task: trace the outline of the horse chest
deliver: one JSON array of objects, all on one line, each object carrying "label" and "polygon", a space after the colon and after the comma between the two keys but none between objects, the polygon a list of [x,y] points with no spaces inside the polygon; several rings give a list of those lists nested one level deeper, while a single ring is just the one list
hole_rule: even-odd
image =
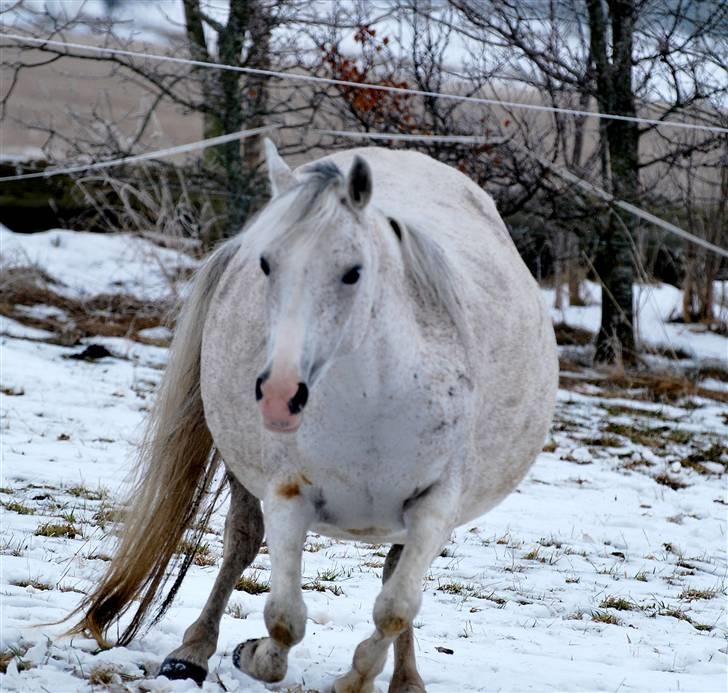
[{"label": "horse chest", "polygon": [[447,383],[447,379],[435,379],[416,373],[406,374],[409,382],[395,381],[375,391],[364,388],[353,397],[350,389],[346,398],[336,398],[341,382],[328,392],[323,387],[317,405],[313,405],[305,423],[298,432],[296,446],[287,448],[287,464],[312,482],[301,491],[309,494],[318,511],[319,531],[329,534],[382,540],[403,529],[403,513],[406,502],[432,485],[444,474],[453,454],[465,438],[464,398],[454,397],[454,386]]}]

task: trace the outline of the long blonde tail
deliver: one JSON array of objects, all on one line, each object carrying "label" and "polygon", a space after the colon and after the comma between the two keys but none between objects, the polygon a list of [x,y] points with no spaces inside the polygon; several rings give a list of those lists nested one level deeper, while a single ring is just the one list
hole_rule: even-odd
[{"label": "long blonde tail", "polygon": [[[219,463],[205,419],[200,391],[200,359],[203,328],[211,299],[223,273],[239,246],[237,239],[233,239],[218,249],[198,273],[191,292],[180,313],[167,367],[156,401],[148,419],[146,432],[136,468],[136,482],[130,496],[123,534],[107,572],[96,589],[87,596],[72,615],[84,614],[69,633],[89,633],[103,647],[108,645],[104,634],[111,623],[138,602],[133,618],[119,639],[118,644],[126,644],[134,637],[170,573],[170,563],[180,547],[185,532],[198,518],[211,512],[210,487]],[[187,559],[170,595],[164,602],[156,618],[168,607],[189,564]]]}]

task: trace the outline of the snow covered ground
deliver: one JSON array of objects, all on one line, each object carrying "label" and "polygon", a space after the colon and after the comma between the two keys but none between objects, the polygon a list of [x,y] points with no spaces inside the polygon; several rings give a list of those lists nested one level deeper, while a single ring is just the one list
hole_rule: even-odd
[{"label": "snow covered ground", "polygon": [[[726,511],[728,404],[694,393],[669,403],[651,401],[642,391],[611,391],[585,371],[572,373],[560,392],[556,422],[544,451],[518,490],[486,517],[460,528],[427,577],[423,607],[416,623],[418,663],[429,692],[492,691],[728,691]],[[114,512],[166,354],[165,349],[117,337],[86,339],[106,346],[113,355],[93,361],[72,359],[84,346],[62,346],[44,341],[51,333],[4,318],[0,324],[2,408],[2,440],[0,562],[0,663],[7,667],[0,688],[9,691],[195,691],[195,684],[153,677],[164,656],[180,643],[184,628],[198,615],[219,567],[224,509],[215,516],[197,565],[193,566],[175,603],[163,620],[128,647],[99,652],[91,640],[62,638],[63,625],[42,625],[64,617],[99,577],[113,548]],[[303,559],[309,620],[306,640],[293,650],[286,681],[267,690],[324,691],[349,665],[354,646],[371,631],[371,612],[387,547],[341,542],[311,535]],[[126,292],[157,299],[169,290],[168,276],[195,263],[140,240],[54,231],[22,237],[0,229],[2,261],[34,263],[62,282],[64,294]],[[253,592],[235,591],[222,624],[219,644],[204,691],[263,691],[267,688],[234,670],[230,655],[237,642],[264,634],[262,613],[270,566],[263,552],[247,573]],[[664,324],[680,293],[664,286],[640,289],[640,335],[650,344],[679,346],[700,359],[728,362],[728,340],[711,333],[695,334],[682,325]],[[568,309],[554,318],[595,330],[599,306]],[[702,381],[702,387],[725,393],[725,383],[713,378]],[[377,684],[386,691],[392,659]],[[37,308],[39,316],[55,308]]]}]

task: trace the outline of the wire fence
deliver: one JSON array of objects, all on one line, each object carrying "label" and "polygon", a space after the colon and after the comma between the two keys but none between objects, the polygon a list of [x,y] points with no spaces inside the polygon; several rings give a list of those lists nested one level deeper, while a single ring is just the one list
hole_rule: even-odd
[{"label": "wire fence", "polygon": [[661,127],[703,131],[721,134],[728,134],[728,128],[696,123],[613,114],[512,101],[444,92],[439,92],[347,80],[284,71],[230,65],[209,61],[204,61],[110,47],[96,46],[88,44],[32,37],[9,33],[0,32],[0,38],[41,46],[67,48],[177,64],[230,71],[260,76],[273,77],[290,81],[305,82],[392,93],[403,95],[411,95],[477,104],[553,113],[584,117],[592,117],[605,120],[616,120],[648,124]]},{"label": "wire fence", "polygon": [[[29,43],[80,49],[184,64],[202,67],[222,69],[294,80],[315,82],[343,86],[464,101],[485,104],[594,117],[604,119],[624,120],[680,128],[708,131],[716,133],[728,133],[728,128],[624,116],[483,98],[378,85],[270,70],[263,70],[120,49],[101,47],[78,43],[35,38],[0,32],[0,37]],[[49,169],[43,171],[0,177],[0,183],[50,177],[101,169],[142,161],[166,158],[274,131],[282,125],[271,124],[266,126],[205,139],[181,145],[114,159]],[[617,198],[586,180],[544,159],[524,146],[518,146],[523,152],[560,177],[608,203],[618,207],[651,224],[686,241],[700,246],[728,259],[728,251],[657,216],[626,201]],[[310,128],[306,133],[353,139],[379,141],[400,141],[501,145],[510,140],[473,135],[413,135],[397,133],[369,132]]]}]

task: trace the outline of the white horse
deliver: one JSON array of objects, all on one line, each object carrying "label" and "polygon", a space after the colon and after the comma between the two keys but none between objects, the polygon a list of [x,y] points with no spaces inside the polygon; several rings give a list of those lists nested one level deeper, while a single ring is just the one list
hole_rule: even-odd
[{"label": "white horse", "polygon": [[[273,198],[243,232],[216,251],[199,274],[180,317],[165,378],[153,412],[132,508],[117,554],[101,584],[79,608],[86,614],[75,630],[91,632],[101,643],[107,626],[135,600],[141,601],[120,642],[131,639],[162,585],[184,532],[207,515],[203,508],[220,457],[232,488],[222,567],[203,612],[162,666],[162,675],[203,681],[217,642],[220,619],[236,580],[256,555],[263,536],[262,499],[271,568],[270,593],[263,613],[269,636],[240,644],[233,654],[235,665],[254,678],[273,683],[286,675],[288,650],[304,638],[306,611],[301,589],[301,552],[309,529],[331,537],[394,545],[385,564],[384,583],[373,609],[374,633],[356,647],[351,670],[335,682],[335,691],[370,691],[395,642],[395,669],[390,691],[425,691],[415,665],[411,625],[421,604],[423,577],[454,528],[490,510],[519,483],[541,448],[553,415],[557,382],[555,336],[537,286],[519,256],[490,197],[459,172],[421,154],[373,147],[340,152],[292,172],[269,141],[266,146]],[[190,562],[188,555],[172,594]]]}]

